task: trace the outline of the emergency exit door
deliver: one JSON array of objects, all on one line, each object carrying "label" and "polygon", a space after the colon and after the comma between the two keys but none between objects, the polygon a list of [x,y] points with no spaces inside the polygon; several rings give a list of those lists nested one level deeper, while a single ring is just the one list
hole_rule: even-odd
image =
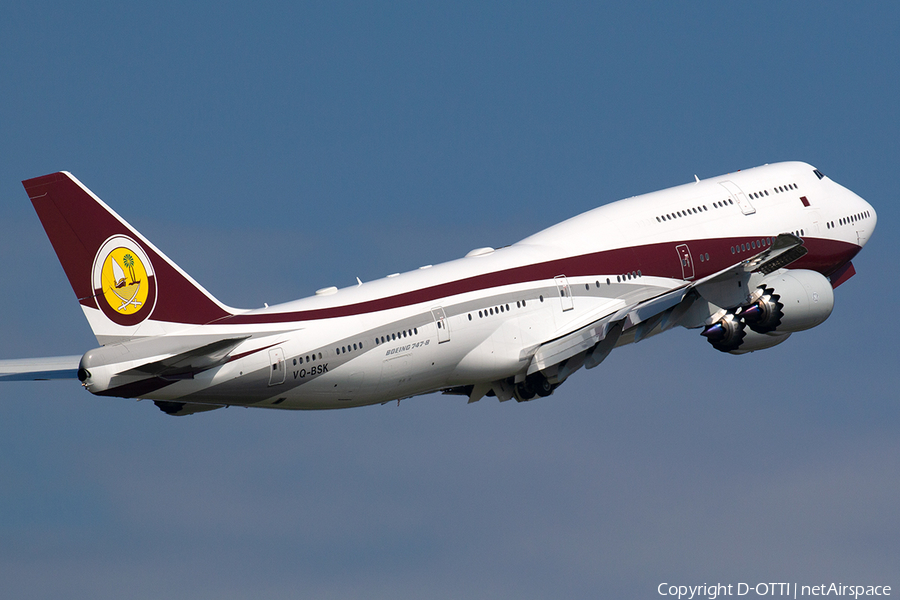
[{"label": "emergency exit door", "polygon": [[694,268],[690,251],[687,244],[679,244],[676,248],[682,271],[682,279],[686,280],[690,280],[694,278]]}]

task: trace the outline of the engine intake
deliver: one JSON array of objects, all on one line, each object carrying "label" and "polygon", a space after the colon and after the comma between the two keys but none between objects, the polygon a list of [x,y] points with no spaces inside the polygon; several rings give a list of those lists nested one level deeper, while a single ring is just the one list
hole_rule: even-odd
[{"label": "engine intake", "polygon": [[779,333],[803,331],[819,325],[829,317],[833,309],[834,297],[831,282],[818,272],[806,270],[793,270],[770,276],[764,279],[758,288],[759,295],[755,302],[740,313],[750,328],[757,333]]}]

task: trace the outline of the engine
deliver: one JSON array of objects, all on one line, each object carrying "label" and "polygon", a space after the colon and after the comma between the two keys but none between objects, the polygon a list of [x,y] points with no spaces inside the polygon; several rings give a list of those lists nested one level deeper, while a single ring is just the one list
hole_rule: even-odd
[{"label": "engine", "polygon": [[832,312],[834,299],[832,286],[827,278],[815,271],[803,270],[792,270],[770,275],[762,280],[746,305],[729,310],[701,332],[713,346],[720,351],[740,354],[774,346],[784,341],[790,333],[809,329],[823,323]]}]

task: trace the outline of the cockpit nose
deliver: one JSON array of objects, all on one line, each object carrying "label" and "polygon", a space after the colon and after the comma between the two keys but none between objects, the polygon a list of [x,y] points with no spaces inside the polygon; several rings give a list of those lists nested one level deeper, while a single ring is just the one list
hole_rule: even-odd
[{"label": "cockpit nose", "polygon": [[875,227],[877,224],[877,214],[873,207],[866,202],[867,209],[870,215],[870,231],[874,231]]},{"label": "cockpit nose", "polygon": [[873,207],[865,200],[857,196],[858,202],[859,212],[851,217],[852,221],[855,226],[857,234],[859,247],[863,247],[867,243],[873,232],[877,223],[877,214]]}]

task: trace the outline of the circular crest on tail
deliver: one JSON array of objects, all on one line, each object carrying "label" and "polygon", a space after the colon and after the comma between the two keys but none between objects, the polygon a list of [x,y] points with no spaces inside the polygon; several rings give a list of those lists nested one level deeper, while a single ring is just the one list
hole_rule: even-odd
[{"label": "circular crest on tail", "polygon": [[145,320],[152,312],[155,305],[157,293],[155,275],[152,265],[146,253],[138,243],[129,237],[117,234],[104,242],[95,256],[92,272],[92,287],[98,307],[112,322],[125,326],[134,326]]}]

